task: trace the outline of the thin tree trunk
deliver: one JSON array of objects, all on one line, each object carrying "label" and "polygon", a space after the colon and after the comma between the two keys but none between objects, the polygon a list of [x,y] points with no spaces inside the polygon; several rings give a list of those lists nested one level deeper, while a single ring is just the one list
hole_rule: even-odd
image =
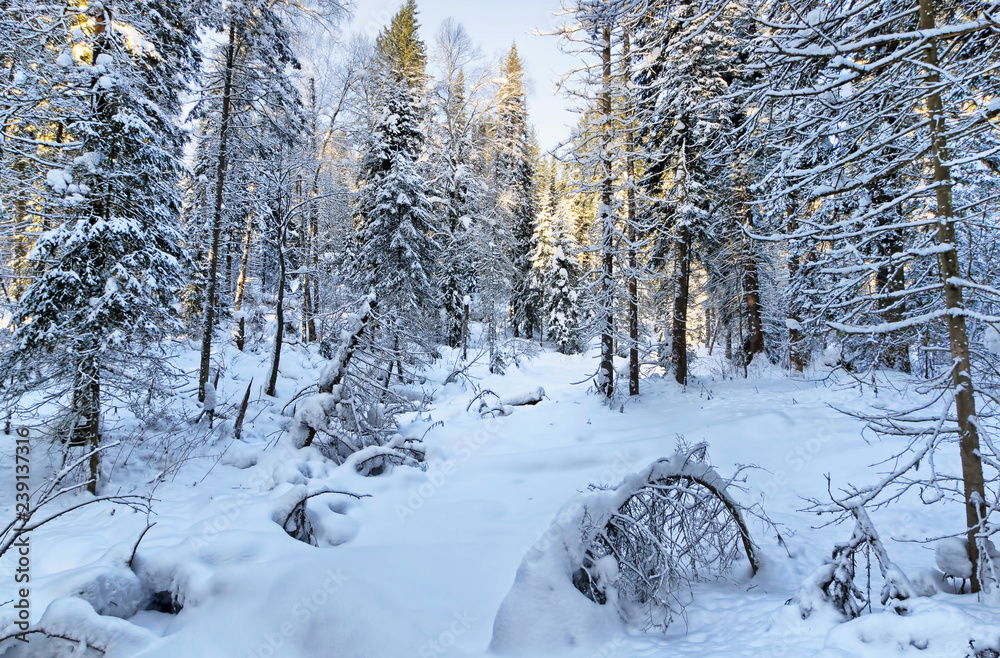
[{"label": "thin tree trunk", "polygon": [[743,310],[747,331],[745,346],[745,363],[749,364],[755,355],[764,351],[764,335],[760,300],[759,271],[757,262],[751,250],[747,249],[741,258],[743,293]]},{"label": "thin tree trunk", "polygon": [[[312,303],[310,278],[308,274],[303,271],[301,285],[303,292],[301,330],[301,339],[303,343],[308,343],[311,339],[311,335],[310,326],[314,326],[311,310]],[[308,240],[306,237],[306,244],[304,252],[308,252]]]},{"label": "thin tree trunk", "polygon": [[[905,316],[904,298],[902,294],[906,287],[905,271],[903,265],[898,263],[894,265],[890,262],[878,267],[876,273],[876,293],[882,295],[877,304],[881,315],[880,322],[893,323],[902,321]],[[908,374],[912,371],[909,356],[909,348],[905,333],[902,340],[893,340],[891,335],[882,357],[884,365]],[[880,258],[888,260],[902,252],[902,233],[898,229],[887,233],[877,246]]]},{"label": "thin tree trunk", "polygon": [[[629,271],[627,277],[629,349],[629,396],[639,396],[640,367],[638,343],[639,337],[639,314],[637,274],[638,266],[636,223],[635,169],[634,155],[636,147],[635,140],[634,125],[628,125],[628,149],[626,166],[627,196],[627,225],[628,259]],[[630,42],[627,32],[624,39],[625,80],[631,80],[630,59]],[[634,108],[630,113],[634,121]]]},{"label": "thin tree trunk", "polygon": [[672,328],[672,360],[674,368],[675,381],[683,385],[687,385],[687,318],[691,269],[690,264],[690,233],[687,226],[682,225],[677,230],[677,236],[674,243],[675,261],[676,285],[673,309]]},{"label": "thin tree trunk", "polygon": [[241,313],[242,309],[249,259],[253,219],[252,212],[248,216],[246,230],[243,243],[243,249],[240,269],[234,303],[234,309],[239,314],[238,331],[236,338],[236,345],[239,350],[243,351],[245,343],[245,329],[246,325],[244,315]]},{"label": "thin tree trunk", "polygon": [[469,327],[470,307],[468,296],[463,299],[463,317],[461,334],[462,352],[462,358],[463,362],[467,360],[468,341]]},{"label": "thin tree trunk", "polygon": [[[793,297],[788,300],[788,312],[787,316],[790,321],[789,328],[789,365],[798,372],[802,373],[808,362],[808,355],[805,348],[805,338],[799,324],[803,319],[800,311],[800,307],[793,288]],[[796,281],[802,268],[802,254],[797,242],[793,242],[788,251],[786,261],[790,282]],[[787,231],[792,234],[797,230],[798,224],[795,219],[790,217],[788,221]]]},{"label": "thin tree trunk", "polygon": [[599,393],[609,400],[614,398],[614,306],[613,302],[614,286],[613,270],[614,260],[613,246],[614,232],[612,212],[613,194],[613,177],[611,153],[612,143],[612,111],[611,88],[612,62],[611,29],[606,25],[603,29],[603,39],[604,45],[602,53],[603,73],[603,89],[600,100],[601,113],[604,118],[602,129],[602,160],[603,176],[600,205],[598,216],[602,232],[601,245],[603,252],[601,283],[601,298],[605,308],[601,309],[604,319],[601,337],[601,356],[597,387]]},{"label": "thin tree trunk", "polygon": [[[639,312],[637,274],[638,264],[637,252],[635,243],[637,238],[634,223],[635,216],[634,209],[635,198],[634,190],[630,188],[628,192],[629,220],[628,238],[629,246],[629,251],[628,255],[630,271],[627,281],[629,338],[629,396],[639,396],[640,365],[639,356]],[[630,158],[629,167],[631,171],[633,165]],[[633,174],[630,170],[629,176],[631,181]]]},{"label": "thin tree trunk", "polygon": [[85,420],[85,434],[89,443],[88,447],[92,452],[89,459],[90,479],[88,486],[88,491],[93,494],[97,494],[97,486],[100,475],[100,455],[98,451],[100,444],[100,375],[98,366],[95,361],[88,361],[91,371],[86,374],[89,379],[86,389]]},{"label": "thin tree trunk", "polygon": [[715,313],[715,309],[710,307],[705,310],[705,316],[704,320],[705,324],[705,345],[707,346],[708,356],[712,355],[717,337],[715,330],[716,326]]},{"label": "thin tree trunk", "polygon": [[286,262],[284,250],[284,241],[285,231],[281,216],[280,199],[278,200],[278,208],[275,213],[278,220],[277,239],[277,251],[279,268],[277,286],[276,319],[277,324],[272,362],[266,394],[271,397],[275,396],[284,330],[284,315],[283,310],[284,292],[286,280]]},{"label": "thin tree trunk", "polygon": [[[975,398],[971,373],[969,341],[965,319],[962,287],[957,282],[962,276],[957,253],[952,200],[952,182],[950,174],[945,115],[939,88],[940,79],[936,38],[931,37],[925,51],[926,73],[925,82],[929,90],[927,110],[930,117],[931,157],[936,188],[937,244],[949,247],[939,255],[940,274],[944,287],[950,350],[953,365],[952,378],[955,392],[965,499],[969,558],[972,564],[972,593],[979,592],[979,554],[976,538],[986,517],[984,481],[976,416]],[[933,0],[919,0],[920,29],[930,31],[936,28],[936,14]]]},{"label": "thin tree trunk", "polygon": [[216,176],[216,185],[212,223],[212,240],[209,255],[208,289],[206,294],[204,319],[205,325],[200,361],[199,384],[199,402],[204,402],[206,385],[209,381],[211,362],[212,337],[215,323],[215,310],[217,291],[217,277],[225,182],[228,165],[228,140],[231,106],[232,83],[235,55],[235,20],[229,26],[228,42],[226,54],[219,140],[219,149]]}]

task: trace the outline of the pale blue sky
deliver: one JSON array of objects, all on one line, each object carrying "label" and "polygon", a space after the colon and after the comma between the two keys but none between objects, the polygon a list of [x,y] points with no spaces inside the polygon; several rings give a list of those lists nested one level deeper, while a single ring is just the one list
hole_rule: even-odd
[{"label": "pale blue sky", "polygon": [[[422,39],[430,46],[442,21],[449,16],[464,26],[472,40],[481,45],[485,56],[506,53],[515,40],[532,86],[528,100],[531,119],[537,129],[539,141],[543,149],[550,149],[569,135],[569,125],[575,124],[577,116],[568,110],[570,102],[561,95],[554,95],[553,89],[560,75],[574,67],[574,60],[560,52],[556,36],[531,36],[533,30],[550,31],[563,19],[551,15],[560,9],[560,0],[417,0]],[[355,20],[349,30],[365,33],[373,38],[402,4],[402,0],[356,0]]]}]

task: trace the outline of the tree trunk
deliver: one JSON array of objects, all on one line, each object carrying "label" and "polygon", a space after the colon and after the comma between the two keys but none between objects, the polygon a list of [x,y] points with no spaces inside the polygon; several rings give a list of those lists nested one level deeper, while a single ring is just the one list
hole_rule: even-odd
[{"label": "tree trunk", "polygon": [[603,39],[604,45],[602,53],[603,73],[603,89],[600,100],[601,113],[604,118],[602,129],[602,160],[603,176],[600,205],[598,216],[602,231],[601,246],[603,253],[601,281],[601,298],[604,308],[599,311],[605,314],[601,336],[601,358],[597,386],[598,392],[608,400],[614,398],[614,306],[613,302],[614,288],[613,268],[614,262],[613,244],[614,230],[612,213],[613,193],[613,176],[611,155],[612,141],[612,112],[611,89],[612,61],[611,32],[610,26],[604,26],[603,31]]},{"label": "tree trunk", "polygon": [[[629,271],[627,277],[629,349],[629,396],[639,396],[640,369],[638,344],[639,336],[639,313],[637,275],[638,266],[636,220],[635,169],[634,154],[636,149],[634,125],[628,125],[628,151],[626,155],[627,207],[627,224],[628,260]],[[626,67],[625,80],[631,80],[630,59],[630,40],[626,31],[623,44],[624,48],[623,57]]]},{"label": "tree trunk", "polygon": [[311,111],[310,142],[311,151],[316,159],[316,166],[310,191],[311,203],[308,218],[304,223],[302,232],[303,252],[301,260],[303,297],[302,310],[302,340],[306,343],[314,341],[316,337],[315,313],[317,309],[316,290],[314,281],[317,262],[316,253],[318,249],[315,243],[317,239],[318,211],[315,201],[319,194],[320,155],[318,144],[318,134],[315,79],[310,77],[309,87]]},{"label": "tree trunk", "polygon": [[747,249],[741,258],[743,294],[743,306],[742,310],[746,324],[747,334],[744,347],[745,351],[744,362],[748,365],[755,355],[764,351],[764,336],[760,302],[761,298],[759,282],[759,271],[757,262],[751,250]]},{"label": "tree trunk", "polygon": [[[929,91],[927,98],[927,111],[930,117],[931,160],[936,188],[937,243],[948,248],[939,255],[940,274],[944,287],[946,309],[950,311],[947,317],[950,351],[953,364],[952,379],[955,392],[965,499],[969,558],[972,564],[972,593],[980,591],[979,572],[979,553],[976,539],[986,518],[984,481],[976,416],[975,396],[972,382],[968,333],[964,313],[963,291],[959,282],[962,277],[956,245],[952,199],[952,182],[950,174],[945,115],[939,88],[940,79],[936,38],[931,37],[925,51],[926,74],[925,83]],[[936,26],[934,0],[919,0],[920,30],[932,31]]]},{"label": "tree trunk", "polygon": [[[97,356],[99,348],[94,338],[76,364],[77,370],[73,396],[75,425],[71,442],[82,446],[91,452],[89,459],[89,480],[86,490],[96,495],[100,472],[100,415],[101,408],[100,391],[100,363]],[[95,18],[94,31],[94,45],[91,55],[91,63],[95,65],[100,55],[107,51],[107,35],[113,20],[110,7],[104,7]],[[104,192],[93,195],[90,223],[95,224],[99,219],[109,221],[111,204],[105,201],[106,187]],[[113,109],[106,93],[96,93],[94,97],[94,113],[104,121],[110,120]],[[109,267],[111,263],[104,262],[102,267]]]},{"label": "tree trunk", "polygon": [[275,396],[284,330],[284,319],[283,306],[286,277],[286,262],[284,250],[284,243],[285,229],[281,219],[280,198],[278,204],[278,209],[275,214],[279,221],[277,232],[277,252],[279,268],[277,286],[276,319],[277,324],[272,362],[266,394],[271,397]]},{"label": "tree trunk", "polygon": [[675,294],[673,307],[672,330],[672,361],[674,368],[675,381],[683,385],[687,385],[687,316],[691,268],[690,263],[690,233],[687,226],[681,225],[677,230],[677,235],[674,243],[675,261]]},{"label": "tree trunk", "polygon": [[238,327],[236,338],[236,345],[239,350],[243,351],[245,343],[245,329],[246,325],[244,315],[241,313],[242,309],[249,259],[251,238],[253,221],[253,216],[251,212],[248,216],[246,230],[243,243],[243,248],[240,271],[237,282],[237,286],[234,303],[234,309],[239,314]]},{"label": "tree trunk", "polygon": [[[628,218],[629,224],[627,237],[629,244],[628,259],[630,271],[627,280],[629,348],[629,396],[639,396],[640,365],[639,356],[639,310],[637,276],[638,262],[636,245],[635,214],[634,208],[635,200],[634,190],[630,187],[628,191]],[[634,164],[630,157],[628,165],[630,185],[634,180]]]},{"label": "tree trunk", "polygon": [[[878,242],[877,248],[883,264],[878,267],[876,273],[876,293],[880,295],[877,304],[881,317],[880,322],[893,323],[903,321],[905,314],[904,299],[902,295],[906,287],[905,271],[902,264],[884,263],[893,256],[902,252],[902,235],[900,230],[894,230],[884,234],[886,236]],[[909,374],[911,370],[909,355],[909,347],[904,333],[902,340],[893,340],[893,335],[887,336],[887,345],[882,356],[882,360],[885,366]]]},{"label": "tree trunk", "polygon": [[[789,307],[788,318],[795,324],[789,327],[789,363],[796,371],[802,373],[808,362],[806,339],[799,325],[803,318],[800,312],[800,305],[794,296],[796,292],[793,287],[793,298],[789,300],[788,307]],[[787,258],[787,264],[789,275],[789,281],[794,282],[798,277],[803,265],[802,261],[803,255],[797,241],[790,246]],[[793,233],[798,229],[798,224],[794,219],[790,219],[788,226],[789,233]]]},{"label": "tree trunk", "polygon": [[462,358],[463,362],[467,360],[468,338],[469,328],[470,306],[468,296],[463,299],[463,315],[461,335],[462,353]]},{"label": "tree trunk", "polygon": [[219,149],[216,176],[216,185],[212,223],[212,240],[209,255],[208,289],[206,294],[204,319],[205,325],[200,362],[198,402],[205,402],[205,387],[209,380],[211,361],[212,338],[215,321],[215,311],[217,291],[217,277],[222,218],[224,203],[224,189],[228,163],[228,138],[231,108],[232,83],[235,54],[235,20],[229,26],[228,42],[226,54],[219,140]]},{"label": "tree trunk", "polygon": [[100,446],[100,380],[99,365],[95,356],[83,356],[77,361],[73,397],[73,410],[74,424],[69,442],[70,446],[79,446],[92,453],[89,458],[89,481],[86,489],[92,494],[96,494],[100,471],[100,456],[97,451]]}]

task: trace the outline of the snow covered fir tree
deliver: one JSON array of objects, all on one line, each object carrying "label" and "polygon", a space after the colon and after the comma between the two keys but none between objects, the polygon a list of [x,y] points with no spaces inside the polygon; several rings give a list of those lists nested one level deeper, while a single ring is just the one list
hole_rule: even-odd
[{"label": "snow covered fir tree", "polygon": [[0,4],[0,287],[0,656],[12,658],[100,657],[555,656],[1000,656],[1000,8],[994,0],[793,0],[785,1],[513,0],[503,3],[347,0],[12,0]]}]

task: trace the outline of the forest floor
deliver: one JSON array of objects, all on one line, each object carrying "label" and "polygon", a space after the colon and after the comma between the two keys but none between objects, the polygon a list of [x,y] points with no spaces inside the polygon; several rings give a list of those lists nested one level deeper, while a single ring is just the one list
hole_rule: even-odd
[{"label": "forest floor", "polygon": [[[582,383],[596,369],[595,355],[565,356],[547,350],[498,376],[474,366],[467,381],[441,385],[454,363],[445,357],[428,373],[423,389],[434,398],[427,412],[403,419],[402,434],[426,437],[427,469],[401,468],[367,479],[326,459],[314,448],[295,450],[288,441],[286,401],[317,380],[323,361],[314,348],[286,347],[276,400],[259,394],[269,363],[269,353],[227,351],[219,394],[221,419],[211,433],[203,423],[180,434],[168,417],[194,416],[195,408],[165,410],[160,430],[106,454],[104,493],[142,493],[155,486],[152,516],[106,505],[87,506],[31,533],[31,621],[46,631],[80,639],[110,657],[371,658],[489,655],[495,617],[529,548],[542,539],[560,508],[590,485],[613,485],[654,460],[672,455],[678,439],[708,443],[710,459],[723,477],[750,463],[740,500],[760,504],[781,530],[785,545],[758,523],[751,527],[765,566],[753,579],[742,571],[696,586],[684,616],[663,632],[620,628],[611,633],[541,619],[522,633],[564,645],[565,653],[541,649],[536,655],[610,656],[967,656],[970,640],[996,642],[1000,611],[957,593],[936,574],[933,546],[915,541],[959,532],[963,514],[951,502],[924,506],[914,494],[871,514],[892,558],[912,579],[939,592],[913,601],[901,615],[877,605],[881,580],[873,573],[874,609],[848,624],[824,609],[803,620],[792,600],[802,582],[822,564],[836,542],[849,539],[852,527],[800,512],[806,498],[827,499],[827,474],[834,486],[872,484],[885,466],[874,466],[905,447],[902,439],[880,440],[864,433],[862,423],[836,410],[907,406],[919,397],[894,374],[873,384],[819,369],[797,378],[767,365],[751,367],[748,379],[727,371],[721,359],[701,354],[688,387],[655,376],[644,380],[641,397],[610,410]],[[505,398],[542,386],[548,397],[535,406],[517,406],[509,416],[485,419],[467,409],[475,384]],[[33,635],[29,645],[12,639],[0,644],[0,657],[101,656],[100,652]],[[308,508],[319,547],[292,539],[280,525],[295,500],[326,488],[365,497],[330,493],[311,499]],[[231,418],[252,376],[255,382],[242,441],[233,440]],[[13,435],[0,437],[0,483],[14,483]],[[170,591],[182,608],[174,614],[142,609],[153,591]],[[15,555],[0,559],[0,603],[13,598]],[[58,452],[36,439],[32,466],[39,471],[58,461]],[[0,516],[13,519],[13,485],[0,489]],[[1,636],[12,632],[15,612],[9,602],[0,607]],[[193,344],[180,351],[181,366],[194,373],[197,356]],[[124,415],[113,431],[126,437],[136,424]],[[130,570],[127,564],[147,521],[155,523],[139,544]],[[942,455],[938,468],[954,468],[959,461],[956,455]]]}]

